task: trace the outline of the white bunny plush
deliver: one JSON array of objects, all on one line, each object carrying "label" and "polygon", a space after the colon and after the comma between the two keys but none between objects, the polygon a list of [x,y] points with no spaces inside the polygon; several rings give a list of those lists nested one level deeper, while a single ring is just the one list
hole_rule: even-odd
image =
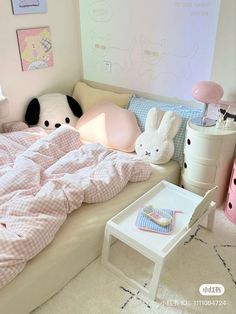
[{"label": "white bunny plush", "polygon": [[137,139],[135,143],[135,150],[137,155],[150,162],[154,164],[162,164],[168,162],[172,157],[174,153],[174,144],[173,140],[179,129],[182,121],[181,117],[175,113],[171,111],[164,112],[154,107],[149,110],[146,120],[145,126],[145,130]]}]

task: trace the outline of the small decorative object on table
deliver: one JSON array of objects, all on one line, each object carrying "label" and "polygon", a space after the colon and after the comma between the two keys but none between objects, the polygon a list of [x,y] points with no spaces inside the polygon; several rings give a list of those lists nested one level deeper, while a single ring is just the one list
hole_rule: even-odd
[{"label": "small decorative object on table", "polygon": [[145,216],[155,223],[164,227],[169,225],[170,224],[172,220],[172,216],[168,214],[166,209],[153,208],[151,204],[150,206],[146,206],[143,208],[143,212]]},{"label": "small decorative object on table", "polygon": [[169,209],[160,209],[154,208],[151,206],[145,206],[139,210],[136,222],[136,225],[139,229],[163,234],[169,234],[172,232],[174,225],[175,219],[175,215],[176,211]]},{"label": "small decorative object on table", "polygon": [[219,103],[218,118],[216,123],[216,127],[220,129],[225,129],[236,130],[236,103],[231,101],[220,101]]}]

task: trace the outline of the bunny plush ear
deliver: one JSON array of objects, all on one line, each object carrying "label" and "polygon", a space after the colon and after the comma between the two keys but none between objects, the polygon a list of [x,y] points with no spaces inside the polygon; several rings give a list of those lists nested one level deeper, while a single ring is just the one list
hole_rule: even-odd
[{"label": "bunny plush ear", "polygon": [[166,111],[161,121],[158,131],[159,136],[164,140],[171,140],[174,138],[178,131],[181,125],[182,120],[180,116],[179,116],[175,113],[171,111]]},{"label": "bunny plush ear", "polygon": [[145,126],[145,131],[153,131],[157,130],[159,126],[161,121],[164,114],[164,112],[155,107],[154,107],[150,109],[147,115]]}]

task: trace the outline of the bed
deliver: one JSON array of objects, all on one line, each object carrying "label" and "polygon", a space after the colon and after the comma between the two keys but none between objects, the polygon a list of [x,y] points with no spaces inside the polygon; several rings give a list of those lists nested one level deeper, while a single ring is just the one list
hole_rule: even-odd
[{"label": "bed", "polygon": [[38,254],[29,261],[24,269],[7,285],[0,290],[0,305],[1,313],[8,314],[25,314],[30,312],[48,299],[61,289],[75,276],[91,262],[100,255],[102,246],[104,228],[106,221],[148,190],[163,179],[173,183],[177,184],[179,179],[180,167],[176,161],[170,161],[169,163],[159,166],[153,166],[153,170],[149,179],[142,182],[130,182],[113,198],[103,202],[92,204],[84,204],[78,209],[69,214],[67,218],[56,234],[54,240]]}]

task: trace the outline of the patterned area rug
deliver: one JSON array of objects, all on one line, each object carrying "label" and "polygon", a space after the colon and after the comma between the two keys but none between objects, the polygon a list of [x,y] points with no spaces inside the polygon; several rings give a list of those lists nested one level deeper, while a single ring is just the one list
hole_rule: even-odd
[{"label": "patterned area rug", "polygon": [[[116,314],[120,313],[139,314],[168,313],[172,314],[219,313],[230,314],[235,313],[236,303],[236,226],[226,219],[222,210],[217,210],[214,229],[212,233],[200,227],[187,239],[185,243],[177,248],[174,254],[167,259],[162,272],[156,302],[151,301],[137,290],[118,278],[103,267],[99,257],[76,277],[61,291],[47,302],[33,312],[35,314]],[[112,261],[125,271],[128,275],[138,280],[143,286],[147,286],[150,277],[152,266],[150,261],[118,241],[112,248]],[[224,285],[225,293],[221,296],[202,296],[199,292],[199,286],[205,283],[215,283]]]}]

